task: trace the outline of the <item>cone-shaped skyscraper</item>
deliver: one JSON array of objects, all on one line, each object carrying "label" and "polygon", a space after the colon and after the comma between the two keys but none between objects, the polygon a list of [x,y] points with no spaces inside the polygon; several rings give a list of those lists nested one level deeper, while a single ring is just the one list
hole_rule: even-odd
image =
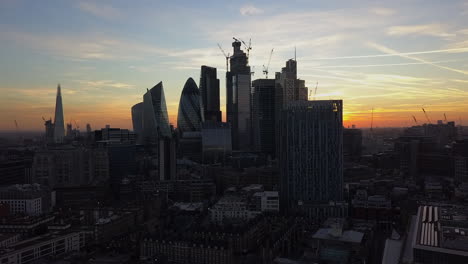
[{"label": "cone-shaped skyscraper", "polygon": [[64,138],[65,131],[64,124],[64,118],[62,100],[60,83],[57,88],[56,103],[55,109],[54,126],[54,139],[55,143],[62,143]]},{"label": "cone-shaped skyscraper", "polygon": [[177,124],[178,129],[182,132],[201,131],[201,125],[203,121],[202,106],[200,99],[200,93],[198,88],[195,82],[191,77],[186,82],[183,89],[180,100],[179,104]]}]

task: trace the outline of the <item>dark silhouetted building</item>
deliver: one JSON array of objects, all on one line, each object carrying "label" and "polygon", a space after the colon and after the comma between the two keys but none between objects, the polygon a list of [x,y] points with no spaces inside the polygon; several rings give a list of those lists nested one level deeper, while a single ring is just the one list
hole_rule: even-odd
[{"label": "dark silhouetted building", "polygon": [[276,151],[275,132],[275,79],[258,79],[253,81],[252,86],[252,134],[254,150],[272,155],[274,156]]},{"label": "dark silhouetted building", "polygon": [[195,82],[191,77],[186,82],[183,88],[179,103],[177,127],[181,135],[186,132],[200,131],[203,120],[200,98],[200,93],[198,88]]},{"label": "dark silhouetted building", "polygon": [[221,122],[222,120],[220,108],[220,83],[218,78],[217,80],[217,70],[216,68],[203,65],[202,67],[201,65],[200,83],[199,83],[202,102],[204,118],[206,120]]},{"label": "dark silhouetted building", "polygon": [[132,118],[133,130],[136,135],[137,139],[137,143],[143,143],[142,139],[143,135],[143,114],[144,106],[143,101],[139,103],[134,105],[131,109]]},{"label": "dark silhouetted building", "polygon": [[61,88],[59,84],[57,88],[56,103],[55,109],[54,126],[54,139],[55,143],[62,143],[65,135],[64,118],[63,107],[62,103],[61,90]]},{"label": "dark silhouetted building", "polygon": [[233,150],[249,150],[251,147],[251,111],[250,107],[251,103],[251,73],[250,66],[248,66],[248,58],[245,52],[241,50],[241,42],[235,40],[232,44],[234,51],[230,59],[230,71],[226,73],[227,96],[227,102],[226,106],[227,110],[227,122],[231,124],[232,132],[232,146]]},{"label": "dark silhouetted building", "polygon": [[230,156],[232,152],[231,129],[229,123],[215,122],[211,122],[210,121],[203,123],[201,133],[202,139],[202,147],[203,163],[223,163],[226,161],[226,157]]},{"label": "dark silhouetted building", "polygon": [[317,211],[317,204],[324,204],[333,201],[341,201],[343,197],[343,137],[342,114],[343,106],[341,100],[325,100],[321,101],[297,101],[289,103],[282,111],[280,125],[280,148],[279,152],[280,180],[280,197],[282,210],[289,212],[300,212],[311,216],[316,215]]},{"label": "dark silhouetted building", "polygon": [[345,159],[354,160],[358,160],[360,157],[362,153],[362,130],[353,128],[345,128],[343,131],[343,151]]},{"label": "dark silhouetted building", "polygon": [[143,126],[144,142],[150,144],[157,144],[160,137],[166,137],[170,138],[172,135],[169,123],[166,102],[164,94],[163,86],[162,82],[160,82],[152,88],[148,90],[145,94],[143,98],[144,109],[143,114]]}]

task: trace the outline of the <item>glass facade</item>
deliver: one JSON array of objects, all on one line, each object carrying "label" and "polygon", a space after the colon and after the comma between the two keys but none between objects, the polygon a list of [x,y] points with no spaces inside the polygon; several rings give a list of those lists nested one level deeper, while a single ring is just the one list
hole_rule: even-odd
[{"label": "glass facade", "polygon": [[145,142],[150,143],[156,143],[159,141],[159,137],[171,137],[171,130],[169,125],[168,116],[163,87],[162,81],[155,86],[147,91],[143,98],[143,133]]},{"label": "glass facade", "polygon": [[143,129],[143,114],[144,106],[143,101],[139,103],[134,105],[131,109],[132,119],[133,129],[135,133],[137,136],[137,142],[139,143],[143,143],[139,141],[142,137]]},{"label": "glass facade", "polygon": [[183,89],[180,99],[178,112],[177,127],[181,133],[201,130],[201,123],[203,122],[202,109],[200,99],[200,95],[199,90],[196,84],[192,78],[189,78],[186,82]]},{"label": "glass facade", "polygon": [[342,100],[325,100],[323,101],[297,101],[291,102],[282,110],[279,131],[280,144],[279,154],[281,178],[281,207],[286,210],[300,210],[306,204],[321,203],[342,200],[343,174],[343,147]]}]

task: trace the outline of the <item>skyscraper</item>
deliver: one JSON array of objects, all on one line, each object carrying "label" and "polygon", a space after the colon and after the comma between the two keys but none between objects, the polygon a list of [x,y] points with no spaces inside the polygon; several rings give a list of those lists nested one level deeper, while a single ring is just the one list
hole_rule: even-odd
[{"label": "skyscraper", "polygon": [[217,79],[217,70],[216,68],[203,65],[201,66],[200,83],[200,90],[202,101],[204,119],[214,121],[221,122],[220,100],[219,79]]},{"label": "skyscraper", "polygon": [[204,121],[201,107],[200,96],[199,90],[195,82],[191,77],[186,82],[182,91],[180,99],[178,113],[177,126],[182,135],[185,131],[186,132],[200,131],[202,122]]},{"label": "skyscraper", "polygon": [[148,90],[143,97],[143,131],[144,139],[145,143],[154,144],[158,144],[160,137],[165,137],[169,138],[172,136],[170,127],[169,122],[163,86],[162,82],[160,82],[152,88]]},{"label": "skyscraper", "polygon": [[275,135],[275,79],[257,79],[252,82],[252,134],[254,150],[259,151],[274,156],[276,148]]},{"label": "skyscraper", "polygon": [[54,139],[55,143],[63,143],[63,140],[65,135],[64,118],[62,100],[60,83],[57,88],[56,103],[55,109],[54,126]]},{"label": "skyscraper", "polygon": [[137,137],[137,143],[142,144],[143,142],[143,112],[144,106],[143,101],[139,103],[134,105],[131,109],[132,119],[133,129]]},{"label": "skyscraper", "polygon": [[280,199],[282,210],[289,212],[298,212],[309,214],[316,209],[316,204],[325,204],[331,201],[342,201],[343,173],[343,145],[342,100],[324,100],[322,101],[296,101],[288,103],[282,111],[279,130],[280,145],[279,158],[281,178],[280,183]]},{"label": "skyscraper", "polygon": [[230,59],[230,71],[226,73],[227,102],[226,106],[227,110],[227,122],[231,123],[232,133],[232,148],[235,150],[248,150],[251,146],[251,112],[250,108],[251,102],[251,75],[250,66],[248,66],[248,59],[246,53],[241,50],[241,42],[236,40],[232,44],[234,51]]},{"label": "skyscraper", "polygon": [[282,72],[277,72],[275,76],[276,82],[276,99],[277,109],[282,110],[289,102],[297,100],[308,100],[308,90],[305,86],[305,81],[297,78],[297,61],[292,59],[291,59],[286,62],[286,66],[282,68]]}]

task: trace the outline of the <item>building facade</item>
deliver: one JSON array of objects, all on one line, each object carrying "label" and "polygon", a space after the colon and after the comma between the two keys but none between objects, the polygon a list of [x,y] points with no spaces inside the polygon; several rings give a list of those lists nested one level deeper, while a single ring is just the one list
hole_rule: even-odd
[{"label": "building facade", "polygon": [[54,139],[55,143],[62,143],[64,139],[65,135],[64,118],[63,107],[62,103],[61,88],[59,84],[57,88],[56,103],[55,109],[54,126]]},{"label": "building facade", "polygon": [[200,82],[199,84],[203,110],[204,119],[219,122],[223,121],[222,120],[220,108],[220,83],[218,78],[217,80],[217,70],[216,68],[203,65],[201,67]]},{"label": "building facade", "polygon": [[232,146],[233,150],[249,150],[251,146],[251,74],[250,66],[248,66],[248,58],[245,52],[241,50],[241,42],[235,40],[232,44],[234,49],[233,54],[230,59],[230,71],[226,73],[227,99],[226,110],[227,108],[227,122],[231,124],[232,130]]},{"label": "building facade", "polygon": [[252,82],[252,134],[254,150],[274,156],[276,151],[275,132],[275,79],[257,79]]},{"label": "building facade", "polygon": [[201,133],[202,139],[202,163],[224,163],[227,157],[231,155],[232,151],[231,131],[231,127],[229,123],[215,122],[210,122],[210,121],[203,123]]},{"label": "building facade", "polygon": [[136,104],[131,108],[132,120],[133,130],[136,135],[137,139],[137,143],[142,143],[143,129],[143,112],[144,106],[143,102],[139,102],[141,103]]},{"label": "building facade", "polygon": [[201,130],[201,125],[204,120],[203,116],[202,105],[200,101],[200,93],[198,88],[195,82],[191,77],[186,82],[182,91],[179,103],[178,115],[177,122],[177,128],[182,136],[184,132],[192,132]]},{"label": "building facade", "polygon": [[307,214],[315,204],[322,204],[331,201],[341,201],[343,197],[343,137],[342,114],[343,106],[341,100],[325,100],[321,101],[297,101],[289,103],[281,113],[280,132],[280,154],[279,158],[280,174],[280,201],[282,210],[289,212],[296,211]]},{"label": "building facade", "polygon": [[160,82],[152,88],[148,90],[143,97],[144,110],[143,111],[143,128],[144,142],[148,144],[157,144],[160,137],[170,137],[172,136],[168,115],[164,92],[163,86],[162,82]]}]

